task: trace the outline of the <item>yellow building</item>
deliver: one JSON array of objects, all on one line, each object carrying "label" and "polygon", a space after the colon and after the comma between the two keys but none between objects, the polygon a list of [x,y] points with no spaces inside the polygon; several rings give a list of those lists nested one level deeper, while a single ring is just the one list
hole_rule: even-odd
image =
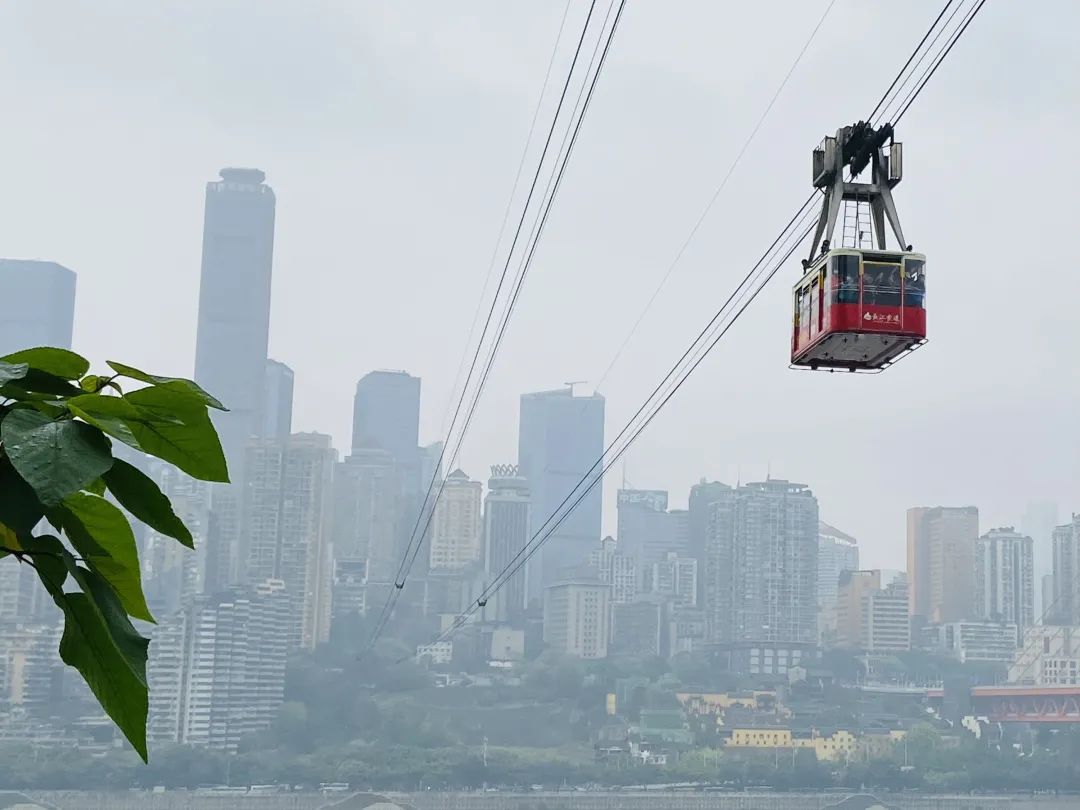
[{"label": "yellow building", "polygon": [[690,714],[695,716],[706,715],[717,715],[734,706],[750,708],[757,710],[770,710],[776,705],[776,693],[772,691],[753,691],[750,692],[730,694],[726,693],[696,693],[682,692],[676,693],[676,697],[684,709]]},{"label": "yellow building", "polygon": [[806,736],[793,734],[790,729],[780,728],[751,728],[747,729],[733,729],[730,737],[727,742],[727,747],[770,749],[778,748],[791,749],[805,748],[814,750],[818,759],[822,761],[829,761],[846,758],[856,751],[857,745],[855,735],[845,730],[839,730],[828,736],[823,736],[815,731]]}]

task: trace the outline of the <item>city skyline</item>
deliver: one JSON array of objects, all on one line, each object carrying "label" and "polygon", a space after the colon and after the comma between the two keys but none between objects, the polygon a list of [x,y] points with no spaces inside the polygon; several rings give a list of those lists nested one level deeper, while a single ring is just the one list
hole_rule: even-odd
[{"label": "city skyline", "polygon": [[[148,10],[80,9],[64,14],[39,4],[16,3],[4,12],[5,87],[15,107],[31,111],[42,126],[10,133],[20,155],[1,202],[7,255],[50,258],[80,273],[75,342],[98,365],[113,358],[187,377],[193,372],[203,186],[225,164],[264,169],[278,197],[270,353],[296,371],[295,429],[329,433],[340,452],[347,446],[353,384],[371,368],[405,368],[425,382],[421,436],[433,442],[439,435],[488,261],[560,18],[555,6],[491,6],[491,30],[473,31],[447,13],[415,16],[406,9],[328,9],[326,18],[266,15],[253,22],[227,8],[180,9],[167,25]],[[999,193],[990,156],[1021,153],[1048,130],[1072,131],[1071,95],[1076,56],[1069,47],[1022,48],[1005,72],[1000,43],[1063,37],[1080,15],[1074,4],[1058,2],[1047,8],[1061,22],[1050,32],[1035,19],[988,11],[902,122],[908,173],[897,194],[915,248],[927,253],[933,304],[930,344],[906,367],[874,380],[792,374],[785,366],[789,286],[797,269],[786,268],[629,454],[628,466],[634,486],[682,493],[702,476],[732,483],[775,475],[813,483],[825,517],[862,541],[866,564],[901,568],[904,509],[919,504],[978,504],[989,525],[1017,525],[1029,499],[1057,500],[1064,516],[1080,483],[1078,427],[1065,406],[1078,395],[1072,378],[1052,382],[1023,357],[1041,357],[1048,367],[1068,368],[1072,308],[1063,298],[1017,295],[1008,256],[1024,254],[1059,286],[1065,271],[1047,246],[1023,234],[1067,229],[1066,208],[1048,205],[1046,215],[967,205]],[[603,373],[750,128],[785,71],[773,58],[728,34],[717,48],[718,12],[703,4],[682,20],[648,7],[628,16],[548,229],[475,422],[489,427],[466,443],[459,464],[472,471],[514,456],[513,413],[520,392],[554,387],[567,379],[591,379],[608,399],[608,432],[613,436],[780,225],[772,202],[802,199],[808,150],[839,122],[865,115],[902,59],[878,60],[870,31],[889,30],[897,43],[918,41],[927,21],[886,6],[861,8],[823,27],[698,238],[610,375]],[[801,5],[780,21],[763,8],[740,8],[740,22],[775,32],[778,50],[795,52],[819,10]],[[964,257],[989,232],[1002,239],[973,285]],[[391,32],[405,28],[431,44],[450,34],[468,43],[453,53],[394,40]],[[995,452],[1027,472],[1024,485],[980,462],[991,435]],[[866,69],[829,94],[840,47]],[[1004,337],[987,326],[1006,301],[1025,328]],[[366,42],[365,59],[339,61],[347,49],[318,46],[346,41]],[[804,438],[794,412],[813,407],[820,428]],[[605,531],[613,531],[616,481],[605,482]],[[696,111],[688,124],[662,114],[676,104]],[[285,44],[242,54],[233,45],[257,40]],[[1024,176],[1015,192],[1035,197],[1042,180]],[[657,158],[653,144],[669,139],[683,145]],[[1079,169],[1067,162],[1058,169],[1065,188]],[[87,97],[105,99],[90,119],[82,110]],[[959,132],[986,135],[967,152]],[[981,312],[978,328],[957,312]],[[437,137],[429,121],[448,112]],[[742,82],[719,81],[737,66]],[[62,32],[94,31],[84,42]]]}]

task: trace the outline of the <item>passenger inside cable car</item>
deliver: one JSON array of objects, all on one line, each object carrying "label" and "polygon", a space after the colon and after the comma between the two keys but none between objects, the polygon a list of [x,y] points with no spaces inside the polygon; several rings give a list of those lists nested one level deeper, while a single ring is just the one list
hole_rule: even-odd
[{"label": "passenger inside cable car", "polygon": [[865,371],[880,371],[925,341],[925,257],[916,253],[842,248],[828,252],[810,265],[794,291],[795,319],[792,341],[792,362],[794,366]]}]

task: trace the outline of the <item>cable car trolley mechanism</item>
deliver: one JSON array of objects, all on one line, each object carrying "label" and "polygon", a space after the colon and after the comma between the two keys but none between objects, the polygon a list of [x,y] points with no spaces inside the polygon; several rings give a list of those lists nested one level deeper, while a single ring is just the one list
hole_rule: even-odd
[{"label": "cable car trolley mechanism", "polygon": [[[835,137],[826,137],[813,153],[813,184],[825,193],[822,208],[802,278],[794,288],[794,318],[791,363],[796,368],[879,372],[926,342],[925,281],[925,256],[914,252],[903,236],[891,191],[902,178],[902,144],[893,140],[893,129],[888,123],[876,129],[864,121],[838,130]],[[842,202],[845,210],[841,247],[830,247]],[[885,226],[886,218],[901,249],[887,250]],[[871,182],[854,182],[868,164],[871,169]],[[844,180],[845,169],[850,169],[851,180]]]}]

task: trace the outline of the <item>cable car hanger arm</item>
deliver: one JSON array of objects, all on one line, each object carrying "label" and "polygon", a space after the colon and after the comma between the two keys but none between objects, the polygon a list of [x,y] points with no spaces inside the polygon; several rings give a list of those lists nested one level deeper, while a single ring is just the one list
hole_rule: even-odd
[{"label": "cable car hanger arm", "polygon": [[[887,219],[902,250],[911,250],[904,237],[891,190],[902,178],[902,144],[895,141],[892,125],[885,124],[875,130],[868,122],[860,122],[854,125],[840,128],[834,137],[826,137],[813,153],[813,186],[823,190],[824,196],[820,217],[811,243],[810,255],[804,266],[814,262],[820,245],[821,255],[828,252],[839,214],[841,202],[845,200],[869,201],[878,249],[886,250],[885,220]],[[871,183],[855,182],[855,178],[868,166],[872,169]],[[851,181],[844,181],[845,168],[851,169]],[[888,141],[888,153],[884,150]]]}]

